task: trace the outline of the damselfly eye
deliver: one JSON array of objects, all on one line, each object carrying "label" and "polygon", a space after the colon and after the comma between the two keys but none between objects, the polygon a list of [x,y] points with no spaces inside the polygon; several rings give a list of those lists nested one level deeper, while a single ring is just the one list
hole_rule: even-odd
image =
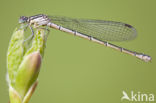
[{"label": "damselfly eye", "polygon": [[29,17],[23,16],[21,16],[19,20],[19,23],[23,23],[27,22],[28,18]]}]

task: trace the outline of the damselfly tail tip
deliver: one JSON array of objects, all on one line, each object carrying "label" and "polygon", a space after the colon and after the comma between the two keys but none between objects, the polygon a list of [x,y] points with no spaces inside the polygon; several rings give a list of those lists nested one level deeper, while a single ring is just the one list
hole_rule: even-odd
[{"label": "damselfly tail tip", "polygon": [[152,58],[151,57],[147,55],[143,55],[142,60],[146,62],[151,62]]}]

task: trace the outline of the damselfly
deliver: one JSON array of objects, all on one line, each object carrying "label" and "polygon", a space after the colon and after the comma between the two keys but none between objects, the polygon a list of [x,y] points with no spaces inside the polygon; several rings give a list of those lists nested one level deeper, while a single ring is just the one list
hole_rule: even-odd
[{"label": "damselfly", "polygon": [[37,15],[28,17],[24,16],[21,16],[19,20],[19,23],[27,23],[31,30],[33,25],[35,29],[36,28],[42,26],[46,26],[60,30],[74,35],[77,36],[87,39],[91,41],[96,42],[98,43],[122,52],[136,57],[146,62],[151,61],[151,57],[142,53],[135,52],[115,45],[107,42],[108,41],[122,41],[131,40],[135,38],[137,34],[135,28],[128,24],[120,22],[110,21],[99,20],[87,19],[76,19],[67,17],[55,16],[49,16],[42,14]]}]

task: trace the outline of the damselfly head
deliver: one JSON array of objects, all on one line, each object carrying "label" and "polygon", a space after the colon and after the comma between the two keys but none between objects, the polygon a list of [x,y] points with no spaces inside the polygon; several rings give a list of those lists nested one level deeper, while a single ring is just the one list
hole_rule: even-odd
[{"label": "damselfly head", "polygon": [[28,17],[24,16],[21,16],[19,19],[19,23],[26,23],[28,21]]}]

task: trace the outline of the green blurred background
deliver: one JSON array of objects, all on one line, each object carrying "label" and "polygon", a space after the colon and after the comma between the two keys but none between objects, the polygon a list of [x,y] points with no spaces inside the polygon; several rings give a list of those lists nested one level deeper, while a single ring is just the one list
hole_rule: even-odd
[{"label": "green blurred background", "polygon": [[126,42],[111,42],[123,47],[133,50],[145,53],[150,55],[153,59],[151,63],[146,63],[129,55],[121,53],[112,49],[103,46],[86,40],[78,37],[76,37],[60,31],[52,29],[48,38],[47,47],[45,53],[43,62],[39,77],[39,84],[36,90],[31,99],[30,103],[99,103],[121,103],[122,92],[123,90],[129,93],[132,91],[136,92],[147,93],[152,93],[156,95],[156,85],[155,81],[156,75],[156,62],[155,64],[156,52],[156,0],[0,0],[0,46],[0,103],[8,103],[9,99],[8,94],[8,88],[5,77],[6,73],[6,55],[9,42],[13,31],[17,25],[19,16],[25,15],[26,16],[30,16],[41,13],[45,14],[54,15],[59,15],[76,18],[86,18],[119,21],[125,22],[132,25],[136,28],[138,32],[138,36],[135,40]]}]

